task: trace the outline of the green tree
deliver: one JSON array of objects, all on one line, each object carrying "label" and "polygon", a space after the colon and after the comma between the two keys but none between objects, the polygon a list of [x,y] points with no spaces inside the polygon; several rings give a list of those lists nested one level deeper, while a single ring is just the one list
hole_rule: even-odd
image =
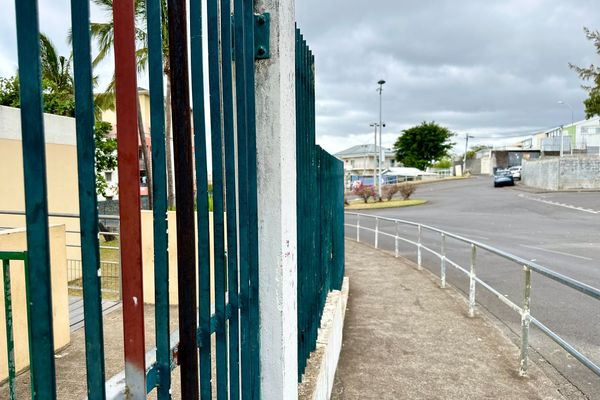
[{"label": "green tree", "polygon": [[396,141],[394,145],[394,149],[397,160],[407,167],[415,167],[423,170],[429,166],[434,162],[447,156],[449,150],[455,145],[450,141],[454,135],[451,131],[444,127],[440,126],[434,122],[424,122],[417,126],[404,130],[402,135]]},{"label": "green tree", "polygon": [[445,157],[436,162],[431,165],[435,168],[440,169],[447,169],[452,168],[452,162],[451,158]]},{"label": "green tree", "polygon": [[[74,91],[70,57],[58,56],[56,49],[52,43],[45,35],[41,34],[40,40],[41,69],[44,113],[73,117],[75,113]],[[107,188],[104,172],[113,170],[117,167],[116,146],[116,139],[107,136],[112,129],[111,123],[98,121],[95,125],[96,159],[95,161],[97,193],[104,196]],[[19,93],[19,81],[18,76],[7,77],[0,77],[0,105],[20,108]]]},{"label": "green tree", "polygon": [[[167,184],[168,199],[169,207],[174,207],[174,197],[171,143],[172,143],[170,103],[171,86],[170,81],[170,69],[168,61],[169,52],[168,39],[168,26],[166,0],[161,0],[162,13],[163,63],[163,70],[166,77],[166,89],[165,104],[166,130],[165,134],[166,140]],[[146,69],[148,61],[148,53],[146,29],[146,0],[135,0],[134,4],[136,51],[136,59],[138,71],[142,72]],[[94,66],[106,58],[112,51],[114,46],[114,22],[112,19],[103,23],[91,22],[91,32],[97,43],[99,52],[94,61]],[[138,126],[142,150],[142,154],[148,176],[150,208],[152,206],[152,179],[148,152],[146,147],[144,130],[141,115],[138,95]],[[114,109],[114,76],[105,92],[96,97],[103,107],[110,109]],[[108,15],[112,15],[113,0],[93,0],[99,7],[106,11]]]},{"label": "green tree", "polygon": [[115,155],[117,150],[117,144],[116,139],[110,137],[109,135],[112,130],[112,126],[110,123],[102,121],[97,121],[95,125],[95,156],[96,178],[97,193],[105,196],[106,192],[109,187],[104,175],[104,171],[112,171],[116,169],[117,165],[117,159]]},{"label": "green tree", "polygon": [[[590,83],[581,86],[588,92],[588,98],[584,102],[586,117],[590,118],[596,115],[600,115],[600,67],[593,65],[593,64],[588,67],[582,67],[569,63],[570,68],[574,70],[580,77],[583,80]],[[584,26],[584,31],[586,38],[592,42],[598,55],[600,55],[600,31],[592,31]]]}]

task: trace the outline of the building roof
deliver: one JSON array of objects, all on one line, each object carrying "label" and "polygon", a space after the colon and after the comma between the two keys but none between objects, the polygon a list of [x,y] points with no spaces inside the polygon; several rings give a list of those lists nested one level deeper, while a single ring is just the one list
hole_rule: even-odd
[{"label": "building roof", "polygon": [[383,175],[391,176],[395,176],[414,177],[428,175],[437,175],[434,173],[430,173],[417,169],[419,168],[407,167],[392,167],[387,169],[383,173]]},{"label": "building roof", "polygon": [[[335,156],[339,158],[341,157],[364,156],[367,154],[377,154],[377,152],[380,148],[378,145],[376,148],[374,144],[365,144],[361,145],[356,145],[335,154]],[[388,148],[384,148],[385,154],[387,156],[394,156],[394,151]]]}]

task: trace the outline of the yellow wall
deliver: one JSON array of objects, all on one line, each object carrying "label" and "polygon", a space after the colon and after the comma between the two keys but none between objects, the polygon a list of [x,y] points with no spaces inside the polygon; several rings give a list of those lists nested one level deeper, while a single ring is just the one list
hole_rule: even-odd
[{"label": "yellow wall", "polygon": [[[145,132],[149,132],[150,126],[150,99],[149,92],[145,90],[141,90],[139,94],[140,106],[141,110],[142,120],[144,127]],[[116,112],[113,110],[104,110],[102,113],[101,118],[103,121],[111,123],[113,126],[113,130],[116,130]]]},{"label": "yellow wall", "polygon": [[[50,228],[51,262],[51,275],[52,293],[54,346],[57,351],[70,343],[69,306],[67,284],[66,251],[65,242],[65,225],[57,225]],[[23,262],[11,262],[11,286],[13,313],[13,329],[15,341],[15,355],[17,372],[29,367],[29,356],[27,328],[25,289],[25,279]],[[0,336],[0,381],[7,379],[7,359],[3,278],[0,277]],[[26,233],[24,229],[0,231],[0,251],[21,251],[26,250]]]},{"label": "yellow wall", "polygon": [[[152,211],[141,211],[142,225],[142,243],[144,303],[154,304],[155,300],[154,293],[154,255],[153,232],[153,220]],[[168,214],[168,223],[169,241],[168,245],[169,253],[169,294],[170,302],[173,306],[178,304],[177,275],[177,253],[176,220],[176,213],[171,211]],[[213,251],[212,228],[211,229],[210,251],[211,255],[211,298],[214,297],[214,274],[212,273],[213,263]],[[212,213],[209,213],[210,225],[212,227]],[[196,245],[196,261],[198,255]],[[196,238],[193,243],[196,244]]]},{"label": "yellow wall", "polygon": [[[72,145],[54,144],[46,144],[48,208],[50,213],[68,213],[79,214],[76,146]],[[0,139],[0,211],[25,211],[23,168],[22,145],[21,140]],[[25,216],[13,216],[0,213],[0,228],[25,228]],[[79,231],[79,224],[78,219],[70,218],[62,218],[50,217],[50,224],[66,224],[66,231]],[[80,259],[78,249],[68,248],[68,259]],[[66,233],[69,244],[80,244],[78,235]]]}]

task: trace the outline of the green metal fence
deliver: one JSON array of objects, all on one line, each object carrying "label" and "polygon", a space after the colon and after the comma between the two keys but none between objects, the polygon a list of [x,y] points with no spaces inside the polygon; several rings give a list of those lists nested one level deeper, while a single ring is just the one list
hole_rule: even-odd
[{"label": "green metal fence", "polygon": [[[11,278],[11,261],[19,261],[23,263],[25,278],[25,296],[27,304],[26,308],[28,324],[29,326],[29,318],[30,312],[28,303],[29,293],[29,286],[27,260],[27,252],[7,251],[0,251],[0,260],[2,263],[2,273],[4,301],[7,359],[8,381],[8,395],[9,400],[17,400],[16,384],[15,380],[16,376],[15,351],[14,340],[13,317]],[[32,359],[31,342],[29,342],[30,365],[32,365]],[[30,368],[30,374],[33,374],[33,368]],[[32,393],[34,388],[32,387]]]},{"label": "green metal fence", "polygon": [[328,292],[341,289],[344,272],[344,213],[343,163],[315,144],[315,80],[314,57],[298,28],[296,34],[296,118],[297,196],[298,290],[298,371],[300,380],[311,352],[315,349],[318,331],[323,310]]},{"label": "green metal fence", "polygon": [[[171,370],[179,366],[183,399],[260,399],[258,235],[255,60],[269,57],[268,13],[256,15],[252,0],[145,0],[145,26],[139,28],[132,1],[113,1],[116,109],[119,165],[120,281],[123,314],[124,372],[107,378],[104,361],[105,344],[102,311],[102,279],[95,174],[94,110],[89,1],[71,0],[78,182],[80,215],[81,273],[85,322],[86,379],[88,399],[146,398],[147,392],[156,391],[159,400],[172,398]],[[300,375],[315,345],[321,316],[328,292],[341,287],[343,272],[343,164],[315,144],[315,96],[314,57],[297,31],[296,50],[298,217],[298,339]],[[27,289],[32,399],[57,399],[57,389],[53,333],[48,207],[37,0],[15,0],[17,29],[27,244],[30,253],[6,253],[1,260],[25,260]],[[142,269],[137,120],[136,28],[146,29],[149,73],[154,207],[153,211],[156,347],[146,353]],[[178,330],[170,332],[166,175],[163,65],[169,57],[177,220]],[[213,223],[209,223],[208,153],[212,153]],[[9,263],[3,262],[8,323],[11,327]],[[208,61],[208,82],[203,81],[205,54]],[[14,394],[14,362],[9,389]],[[210,127],[205,120],[206,106],[210,108]],[[162,36],[168,30],[168,53]],[[212,136],[210,149],[205,140],[207,131]],[[12,343],[12,329],[7,329],[8,343]]]}]

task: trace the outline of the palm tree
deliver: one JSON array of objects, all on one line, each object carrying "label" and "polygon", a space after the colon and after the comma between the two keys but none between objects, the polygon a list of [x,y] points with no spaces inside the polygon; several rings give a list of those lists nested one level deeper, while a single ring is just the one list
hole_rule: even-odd
[{"label": "palm tree", "polygon": [[[172,144],[170,102],[170,69],[168,63],[168,33],[166,1],[160,0],[163,11],[162,15],[163,59],[163,70],[167,80],[167,90],[165,98],[166,135],[166,149],[168,196],[169,207],[174,207],[173,177],[171,143]],[[136,49],[136,57],[138,72],[142,72],[146,69],[148,60],[147,36],[145,31],[146,21],[146,0],[135,0],[134,6]],[[99,51],[92,64],[96,65],[106,58],[113,48],[114,44],[114,23],[112,19],[106,23],[91,22],[91,33],[98,45]],[[152,178],[140,109],[138,95],[138,125],[143,157],[147,173],[150,205],[152,201]],[[110,109],[114,108],[114,77],[104,93],[97,96],[97,102]],[[113,0],[93,0],[96,4],[112,16]]]},{"label": "palm tree", "polygon": [[[59,56],[55,47],[49,38],[44,34],[40,34],[40,50],[41,68],[44,96],[44,111],[54,114],[73,117],[75,112],[74,91],[74,81],[72,73],[72,57]],[[111,128],[109,123],[99,123],[97,120],[94,132],[96,141],[96,183],[98,194],[105,195],[106,183],[104,172],[113,170],[117,165],[117,160],[114,152],[117,140],[105,138]],[[18,92],[18,79],[15,87]],[[100,112],[95,104],[96,113]],[[98,81],[94,76],[94,82]]]},{"label": "palm tree", "polygon": [[71,69],[72,57],[58,56],[55,46],[45,34],[40,34],[40,51],[42,78],[49,87],[49,89],[55,92],[65,92],[73,94],[73,78],[71,74]]}]

